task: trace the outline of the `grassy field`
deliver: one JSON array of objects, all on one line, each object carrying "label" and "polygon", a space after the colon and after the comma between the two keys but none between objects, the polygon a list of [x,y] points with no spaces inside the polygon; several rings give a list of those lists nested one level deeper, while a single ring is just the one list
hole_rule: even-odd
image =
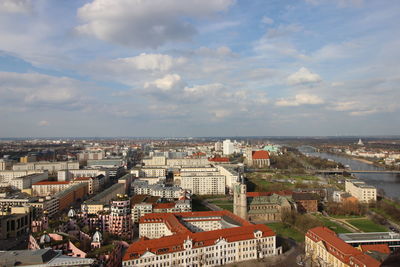
[{"label": "grassy field", "polygon": [[208,202],[213,204],[225,210],[229,210],[229,211],[233,212],[233,202],[232,200],[224,199],[216,199],[214,200],[208,200]]},{"label": "grassy field", "polygon": [[351,232],[342,226],[337,223],[330,220],[329,219],[322,216],[316,216],[323,224],[324,226],[329,228],[336,232],[337,233],[347,233]]},{"label": "grassy field", "polygon": [[359,229],[364,232],[384,232],[388,231],[387,228],[381,225],[379,225],[375,223],[370,220],[366,219],[349,219],[351,220],[346,220],[346,221]]},{"label": "grassy field", "polygon": [[366,216],[350,215],[330,215],[330,217],[331,217],[339,219],[356,219],[363,218]]},{"label": "grassy field", "polygon": [[295,229],[291,226],[283,223],[277,222],[275,223],[267,223],[266,225],[275,231],[277,234],[278,235],[283,236],[281,237],[291,238],[298,242],[304,242],[305,237],[304,234],[303,234]]}]

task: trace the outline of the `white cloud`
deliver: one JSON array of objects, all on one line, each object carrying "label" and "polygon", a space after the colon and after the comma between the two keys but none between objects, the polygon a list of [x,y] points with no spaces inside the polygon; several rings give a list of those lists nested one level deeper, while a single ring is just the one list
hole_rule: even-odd
[{"label": "white cloud", "polygon": [[215,84],[197,85],[196,85],[192,87],[185,87],[183,92],[187,95],[185,96],[194,97],[210,97],[215,95],[218,93],[222,92],[222,91],[224,87],[222,84],[218,83],[213,83]]},{"label": "white cloud", "polygon": [[342,42],[344,43],[334,44],[329,44],[322,47],[312,54],[312,58],[318,61],[329,60],[334,60],[347,58],[354,57],[360,50],[360,45],[355,42]]},{"label": "white cloud", "polygon": [[38,122],[38,126],[45,127],[45,126],[49,126],[50,122],[49,124],[49,121],[46,120],[42,120]]},{"label": "white cloud", "polygon": [[287,80],[290,85],[306,84],[311,83],[316,83],[322,81],[321,77],[317,74],[312,72],[306,68],[304,67],[302,67],[296,72],[288,76]]},{"label": "white cloud", "polygon": [[172,89],[181,82],[181,77],[177,74],[168,74],[163,77],[152,82],[147,82],[144,84],[144,88],[155,87],[162,90],[163,91],[168,91]]},{"label": "white cloud", "polygon": [[160,54],[149,54],[143,53],[138,56],[134,57],[120,58],[112,61],[110,65],[115,65],[112,67],[130,68],[134,68],[139,70],[143,70],[156,71],[154,70],[163,71],[167,71],[171,69],[175,65],[185,63],[186,59],[181,57],[176,59],[168,55]]},{"label": "white cloud", "polygon": [[62,77],[57,77],[35,73],[24,73],[0,72],[0,102],[4,105],[21,105],[25,107],[30,107],[41,108],[48,107],[58,109],[63,109],[83,107],[85,104],[86,96],[82,93],[85,91],[81,88],[87,88],[91,85],[70,78]]},{"label": "white cloud", "polygon": [[95,0],[86,4],[78,10],[78,16],[86,23],[75,28],[79,33],[84,34],[91,35],[99,39],[112,42],[123,45],[142,48],[147,47],[155,48],[164,44],[170,41],[180,41],[187,40],[196,33],[196,29],[194,25],[183,18],[187,17],[198,18],[207,17],[217,12],[223,11],[233,4],[234,0],[216,0],[212,1],[194,0],[190,1],[184,0],[154,0],[150,1],[134,0]]},{"label": "white cloud", "polygon": [[27,13],[31,12],[32,8],[32,1],[30,0],[0,0],[0,13]]},{"label": "white cloud", "polygon": [[274,23],[274,20],[273,19],[266,16],[263,16],[261,20],[262,23],[267,24],[269,25]]},{"label": "white cloud", "polygon": [[290,99],[281,99],[276,102],[276,105],[279,106],[291,106],[310,105],[314,105],[323,104],[324,102],[324,100],[318,96],[317,95],[307,94],[297,94],[294,98]]},{"label": "white cloud", "polygon": [[220,119],[230,116],[232,113],[232,111],[224,109],[220,109],[212,111],[212,115],[213,114],[215,118]]}]

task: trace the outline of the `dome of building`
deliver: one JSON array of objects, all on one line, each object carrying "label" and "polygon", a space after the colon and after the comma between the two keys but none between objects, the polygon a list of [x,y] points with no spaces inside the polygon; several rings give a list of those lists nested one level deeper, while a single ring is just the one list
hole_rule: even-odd
[{"label": "dome of building", "polygon": [[74,209],[72,208],[71,208],[68,213],[68,217],[71,218],[75,217],[76,215],[76,213]]},{"label": "dome of building", "polygon": [[95,242],[101,243],[102,241],[102,234],[97,230],[93,236],[92,241]]}]

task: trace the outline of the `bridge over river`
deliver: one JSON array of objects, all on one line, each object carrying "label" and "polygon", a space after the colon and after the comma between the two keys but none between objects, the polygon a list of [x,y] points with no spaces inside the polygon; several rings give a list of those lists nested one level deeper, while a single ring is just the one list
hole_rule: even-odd
[{"label": "bridge over river", "polygon": [[400,174],[400,170],[360,170],[342,169],[332,169],[330,170],[315,170],[316,173],[321,174],[328,174],[326,175],[333,174],[341,174],[348,173],[352,174],[363,173],[379,173],[396,174]]}]

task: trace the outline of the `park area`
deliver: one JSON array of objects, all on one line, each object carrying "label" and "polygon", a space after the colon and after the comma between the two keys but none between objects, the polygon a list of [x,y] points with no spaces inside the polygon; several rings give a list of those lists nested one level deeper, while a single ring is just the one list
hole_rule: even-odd
[{"label": "park area", "polygon": [[365,232],[386,232],[387,230],[387,228],[381,225],[379,225],[368,219],[351,219],[346,221],[360,230],[360,231]]}]

